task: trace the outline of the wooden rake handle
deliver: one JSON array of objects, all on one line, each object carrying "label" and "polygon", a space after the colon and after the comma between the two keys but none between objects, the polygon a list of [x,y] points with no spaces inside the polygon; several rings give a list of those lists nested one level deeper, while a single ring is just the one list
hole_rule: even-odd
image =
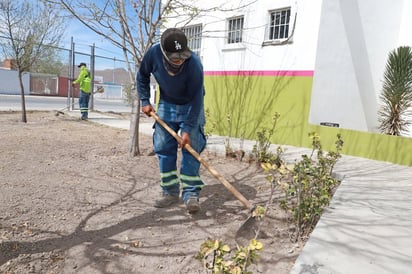
[{"label": "wooden rake handle", "polygon": [[[212,175],[216,178],[235,196],[248,210],[252,210],[254,207],[249,200],[248,200],[235,188],[219,173],[212,167],[188,144],[183,147],[206,168]],[[181,137],[162,120],[160,118],[155,112],[151,112],[150,115],[152,117],[180,143],[181,141]]]}]

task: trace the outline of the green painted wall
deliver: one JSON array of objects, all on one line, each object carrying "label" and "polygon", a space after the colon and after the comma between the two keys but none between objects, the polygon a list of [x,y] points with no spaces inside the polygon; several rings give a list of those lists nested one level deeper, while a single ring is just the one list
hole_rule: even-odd
[{"label": "green painted wall", "polygon": [[276,112],[281,114],[271,142],[275,144],[303,147],[311,147],[311,141],[307,134],[314,131],[320,135],[322,145],[325,151],[335,150],[336,135],[340,133],[344,139],[343,154],[390,162],[398,164],[412,166],[412,138],[398,137],[323,126],[312,125],[308,123],[312,83],[313,77],[284,77],[262,76],[205,76],[205,85],[206,89],[205,106],[208,113],[206,130],[214,134],[252,140],[256,140],[256,132],[272,126],[272,118]]}]

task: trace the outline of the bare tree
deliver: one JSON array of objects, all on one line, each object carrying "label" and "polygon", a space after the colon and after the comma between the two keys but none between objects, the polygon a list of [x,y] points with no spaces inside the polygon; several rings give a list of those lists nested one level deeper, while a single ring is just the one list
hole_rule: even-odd
[{"label": "bare tree", "polygon": [[164,20],[178,18],[177,25],[182,26],[190,23],[192,19],[203,14],[221,9],[221,7],[210,7],[207,9],[201,9],[196,6],[196,0],[187,0],[183,1],[175,0],[140,0],[136,1],[114,0],[95,1],[91,0],[45,0],[48,2],[58,5],[66,10],[86,27],[109,41],[114,45],[122,49],[128,69],[130,80],[132,84],[133,104],[129,143],[129,153],[132,157],[140,154],[138,134],[139,127],[140,102],[136,90],[136,83],[135,76],[144,55],[151,46],[159,40],[159,32],[163,25]]},{"label": "bare tree", "polygon": [[1,46],[4,56],[14,60],[15,67],[18,71],[18,77],[20,86],[22,102],[22,122],[27,122],[25,99],[25,94],[23,82],[23,74],[29,72],[33,64],[43,57],[48,53],[47,48],[57,46],[59,43],[64,31],[64,26],[61,19],[50,6],[40,2],[36,3],[28,0],[3,0],[0,4],[0,24]]},{"label": "bare tree", "polygon": [[137,70],[146,51],[156,42],[158,29],[161,24],[161,19],[166,10],[161,8],[161,0],[142,0],[138,1],[108,0],[99,2],[90,0],[45,0],[49,3],[67,12],[86,27],[109,41],[118,48],[122,49],[130,79],[129,79],[132,84],[132,117],[130,125],[129,153],[132,157],[140,154],[138,134],[139,128],[140,101],[137,97],[135,76]]}]

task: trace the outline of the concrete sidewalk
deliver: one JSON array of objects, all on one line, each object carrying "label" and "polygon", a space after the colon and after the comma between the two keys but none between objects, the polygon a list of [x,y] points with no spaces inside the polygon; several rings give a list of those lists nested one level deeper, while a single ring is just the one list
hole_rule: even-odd
[{"label": "concrete sidewalk", "polygon": [[[356,274],[381,274],[386,273],[401,274],[412,273],[412,167],[403,166],[361,158],[347,156],[343,156],[334,169],[337,177],[342,181],[333,198],[329,208],[325,211],[292,269],[291,274],[311,273]],[[130,120],[121,120],[102,114],[91,112],[89,116],[89,121],[129,130]],[[289,163],[300,159],[302,154],[310,154],[309,149],[281,145],[285,150],[284,157]],[[225,153],[224,138],[219,136],[211,136],[208,140],[208,150]],[[152,123],[140,124],[140,132],[147,134],[152,134]],[[252,151],[254,141],[245,141],[241,148],[247,152]],[[235,149],[241,145],[238,140],[233,140],[231,146]]]}]

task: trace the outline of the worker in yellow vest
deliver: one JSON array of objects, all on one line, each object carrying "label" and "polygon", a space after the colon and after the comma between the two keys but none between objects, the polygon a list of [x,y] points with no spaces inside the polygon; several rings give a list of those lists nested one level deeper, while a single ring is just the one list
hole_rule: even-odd
[{"label": "worker in yellow vest", "polygon": [[82,62],[77,66],[81,69],[80,70],[78,77],[72,84],[73,86],[76,84],[80,84],[79,104],[81,115],[81,120],[87,120],[88,118],[88,113],[89,103],[91,92],[91,75],[89,71],[86,66],[86,64]]}]

